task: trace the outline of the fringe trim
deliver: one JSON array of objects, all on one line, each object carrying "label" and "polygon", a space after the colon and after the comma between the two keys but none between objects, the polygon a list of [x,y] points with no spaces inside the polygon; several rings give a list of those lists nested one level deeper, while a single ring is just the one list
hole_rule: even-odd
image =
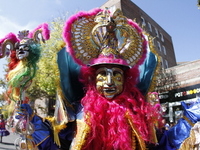
[{"label": "fringe trim", "polygon": [[190,136],[184,140],[179,149],[177,150],[193,150],[195,146],[194,144],[196,140],[195,134],[193,130],[191,128]]},{"label": "fringe trim", "polygon": [[184,119],[193,127],[195,124],[193,123],[184,115],[183,118]]},{"label": "fringe trim", "polygon": [[[131,121],[132,119],[129,114],[129,112],[126,112],[125,116],[126,116],[128,122],[131,127],[133,133],[136,137],[139,143],[139,147],[140,145],[139,149],[142,150],[146,150],[146,145],[144,141],[141,136],[140,136],[138,131],[137,130],[134,126],[133,122]],[[133,140],[132,143],[133,147],[135,144],[135,140]],[[134,150],[136,148],[132,149]]]},{"label": "fringe trim", "polygon": [[[194,149],[196,140],[195,133],[193,129],[192,130],[191,128],[189,137],[184,140],[181,145],[179,149],[177,150],[189,150]],[[193,128],[195,124],[190,121],[186,116],[183,116],[183,120],[184,118]]]},{"label": "fringe trim", "polygon": [[54,137],[54,141],[60,148],[61,146],[60,140],[58,135],[61,130],[67,127],[67,125],[65,124],[57,124],[55,120],[55,117],[46,117],[46,119],[50,121],[53,129],[54,134],[53,132]]},{"label": "fringe trim", "polygon": [[38,146],[42,143],[48,138],[50,137],[50,135],[48,136],[41,141],[40,143],[36,144],[36,146]]},{"label": "fringe trim", "polygon": [[81,150],[85,143],[89,132],[90,132],[90,128],[88,124],[85,122],[84,123],[84,119],[81,120],[77,119],[77,131],[76,135],[72,144],[72,148],[71,146],[70,150]]}]

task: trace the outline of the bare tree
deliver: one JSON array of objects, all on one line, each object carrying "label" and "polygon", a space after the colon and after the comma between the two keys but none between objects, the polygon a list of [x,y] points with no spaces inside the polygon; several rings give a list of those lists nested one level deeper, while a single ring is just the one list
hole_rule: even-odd
[{"label": "bare tree", "polygon": [[165,69],[161,68],[159,71],[158,75],[157,76],[156,88],[155,88],[158,93],[160,93],[168,91],[174,89],[180,85],[177,81],[176,79],[176,75],[174,71],[171,69]]}]

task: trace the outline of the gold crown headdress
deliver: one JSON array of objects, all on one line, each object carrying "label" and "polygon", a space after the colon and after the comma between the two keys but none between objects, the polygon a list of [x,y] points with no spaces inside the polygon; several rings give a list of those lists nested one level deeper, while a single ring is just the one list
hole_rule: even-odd
[{"label": "gold crown headdress", "polygon": [[108,9],[103,10],[99,9],[95,9],[89,12],[80,12],[72,17],[66,22],[63,35],[64,39],[67,44],[67,50],[74,58],[79,64],[84,65],[93,65],[105,63],[114,64],[119,64],[129,66],[134,66],[135,64],[142,63],[146,55],[147,43],[145,39],[141,29],[136,23],[131,20],[126,18],[122,13],[120,9],[118,9],[111,15]]}]

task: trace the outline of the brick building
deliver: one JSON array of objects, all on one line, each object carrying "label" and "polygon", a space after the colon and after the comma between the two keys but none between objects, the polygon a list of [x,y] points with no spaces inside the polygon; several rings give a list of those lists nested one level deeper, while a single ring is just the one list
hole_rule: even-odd
[{"label": "brick building", "polygon": [[[187,103],[189,103],[195,101],[197,97],[200,97],[200,60],[195,60],[197,61],[194,61],[182,63],[176,66],[166,69],[166,71],[172,71],[173,73],[176,77],[176,83],[178,83],[176,87],[175,85],[172,89],[165,92],[159,94],[160,96],[160,100],[161,104],[166,104],[168,109],[167,112],[168,112],[166,117],[170,119],[168,120],[171,122],[175,122],[179,119],[177,115],[175,114],[181,113],[182,108],[181,106],[181,102],[183,101]],[[168,86],[172,86],[170,85],[165,85]]]},{"label": "brick building", "polygon": [[156,50],[160,57],[162,68],[166,69],[167,72],[170,71],[175,75],[176,80],[173,84],[177,84],[176,86],[168,85],[163,85],[169,87],[167,91],[160,93],[160,100],[163,105],[167,105],[167,112],[166,116],[170,122],[176,122],[180,116],[181,109],[181,101],[190,102],[196,100],[196,95],[200,93],[200,60],[189,62],[182,63],[177,65],[176,59],[174,51],[172,39],[170,35],[157,23],[147,14],[130,0],[109,0],[100,7],[103,9],[106,7],[108,7],[112,13],[118,8],[121,9],[123,13],[126,17],[131,19],[135,21],[148,33],[154,38],[153,42]]},{"label": "brick building", "polygon": [[172,39],[170,35],[161,27],[160,27],[158,23],[157,23],[141,9],[130,0],[108,0],[108,1],[100,7],[103,9],[106,7],[108,7],[112,13],[113,12],[118,8],[121,9],[123,13],[126,17],[136,21],[142,28],[154,38],[154,44],[155,48],[161,59],[161,63],[163,68],[165,68],[172,67],[177,65],[173,45]]}]

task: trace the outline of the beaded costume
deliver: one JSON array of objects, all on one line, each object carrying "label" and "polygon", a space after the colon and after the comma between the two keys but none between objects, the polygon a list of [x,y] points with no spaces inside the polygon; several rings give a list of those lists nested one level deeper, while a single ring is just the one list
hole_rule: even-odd
[{"label": "beaded costume", "polygon": [[[151,131],[160,115],[158,111],[152,111],[154,107],[145,101],[145,95],[148,91],[152,80],[154,71],[157,65],[157,56],[151,52],[147,42],[147,36],[143,34],[142,30],[136,23],[131,20],[126,18],[118,8],[113,14],[108,10],[95,9],[89,12],[80,12],[70,18],[66,23],[64,28],[63,37],[66,43],[66,47],[59,52],[57,60],[60,73],[60,80],[62,92],[61,94],[65,103],[64,108],[67,112],[68,122],[75,123],[77,129],[75,136],[71,138],[72,142],[69,149],[75,150],[84,149],[146,149],[150,145],[156,144],[155,133]],[[101,91],[101,85],[99,90],[95,87],[95,83],[98,79],[101,83],[102,79],[107,77],[101,74],[102,70],[108,72],[116,82],[124,82],[123,91],[119,92],[115,91],[115,87],[108,87]],[[140,75],[139,69],[146,73],[148,69],[149,74],[145,76],[145,73]],[[100,78],[95,79],[97,69],[99,70]],[[122,70],[115,76],[115,70]],[[122,78],[118,75],[122,72]]]}]

